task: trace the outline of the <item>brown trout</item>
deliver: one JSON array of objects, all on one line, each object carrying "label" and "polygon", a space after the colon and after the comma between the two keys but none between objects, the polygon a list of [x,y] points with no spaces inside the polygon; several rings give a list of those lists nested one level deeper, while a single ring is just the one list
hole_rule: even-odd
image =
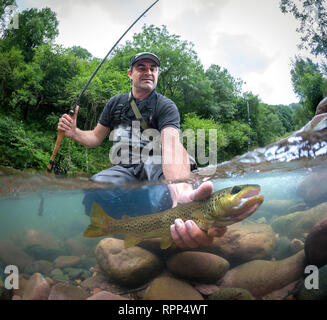
[{"label": "brown trout", "polygon": [[84,234],[85,237],[95,237],[116,234],[124,235],[124,244],[126,248],[136,245],[145,239],[160,237],[161,239],[160,245],[161,249],[166,249],[172,245],[173,239],[171,238],[170,227],[178,217],[184,221],[189,220],[193,220],[202,230],[206,231],[212,226],[222,227],[238,222],[252,215],[264,201],[264,196],[260,194],[260,185],[239,185],[214,192],[208,199],[178,205],[177,207],[163,211],[158,213],[135,217],[129,217],[125,215],[119,220],[111,218],[97,203],[93,204],[90,216],[91,222]]}]

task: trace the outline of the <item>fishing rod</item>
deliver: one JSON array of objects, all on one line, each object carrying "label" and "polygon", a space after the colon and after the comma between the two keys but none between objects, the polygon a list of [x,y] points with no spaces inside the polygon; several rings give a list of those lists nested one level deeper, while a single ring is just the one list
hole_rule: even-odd
[{"label": "fishing rod", "polygon": [[[129,27],[123,34],[116,42],[106,55],[101,62],[97,67],[91,76],[78,97],[75,103],[74,109],[69,110],[68,114],[72,117],[75,113],[75,109],[79,104],[81,98],[94,77],[102,65],[105,61],[121,40],[138,21],[160,0],[157,0],[147,8]],[[62,140],[64,136],[64,131],[58,130],[57,135],[57,139],[47,169],[48,172],[51,172],[53,168],[56,175],[64,175],[67,173],[67,169],[62,165],[60,163],[61,156],[58,161],[55,161],[56,156],[60,147]]]}]

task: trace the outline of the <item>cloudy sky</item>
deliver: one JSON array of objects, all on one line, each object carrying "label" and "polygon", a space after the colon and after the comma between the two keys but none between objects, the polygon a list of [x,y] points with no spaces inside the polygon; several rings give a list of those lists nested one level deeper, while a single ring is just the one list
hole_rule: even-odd
[{"label": "cloudy sky", "polygon": [[[140,32],[143,24],[160,26],[165,24],[170,34],[180,35],[182,40],[186,40],[194,43],[196,51],[203,65],[207,68],[212,64],[217,64],[225,68],[236,78],[240,78],[247,83],[243,87],[243,91],[251,91],[259,96],[262,101],[269,104],[287,104],[299,101],[293,92],[290,75],[291,61],[296,54],[309,55],[298,50],[299,36],[295,30],[299,23],[290,15],[283,15],[279,8],[279,0],[160,0],[138,23],[127,35],[122,42],[132,38],[134,33]],[[75,45],[84,47],[96,57],[103,58],[128,26],[155,0],[16,0],[20,11],[32,7],[38,8],[49,7],[56,12],[59,23],[59,35],[55,41],[67,47]]]}]

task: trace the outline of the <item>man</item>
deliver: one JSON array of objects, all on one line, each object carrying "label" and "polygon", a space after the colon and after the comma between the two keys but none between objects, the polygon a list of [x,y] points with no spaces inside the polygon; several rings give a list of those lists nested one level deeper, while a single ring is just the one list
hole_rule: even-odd
[{"label": "man", "polygon": [[[156,164],[143,162],[135,164],[130,161],[135,150],[141,150],[130,145],[128,162],[124,164],[118,164],[93,176],[91,180],[99,182],[105,182],[119,185],[128,182],[133,182],[145,180],[152,181],[164,178],[168,180],[186,179],[190,177],[190,163],[188,155],[180,141],[179,132],[180,120],[177,107],[171,100],[159,94],[155,91],[160,71],[160,60],[154,53],[143,52],[136,55],[131,59],[128,75],[132,85],[131,94],[122,94],[114,96],[106,105],[95,128],[89,131],[82,131],[75,126],[79,107],[76,107],[74,116],[63,115],[59,120],[58,129],[64,131],[66,136],[87,147],[96,147],[101,143],[111,130],[115,132],[113,139],[115,143],[121,141],[123,137],[127,137],[127,141],[131,141],[132,129],[132,123],[137,119],[132,107],[132,100],[135,101],[141,115],[147,126],[156,129],[160,132],[161,144],[161,164]],[[211,228],[208,233],[201,231],[193,221],[184,222],[180,219],[176,219],[175,223],[171,226],[171,235],[178,247],[190,247],[194,248],[200,245],[208,245],[212,243],[214,236],[222,236],[227,228]],[[206,198],[212,193],[213,187],[211,182],[206,182],[194,191],[191,184],[183,183],[169,185],[171,200],[170,206],[175,206],[179,203],[185,203]],[[140,139],[140,144],[144,143]]]}]

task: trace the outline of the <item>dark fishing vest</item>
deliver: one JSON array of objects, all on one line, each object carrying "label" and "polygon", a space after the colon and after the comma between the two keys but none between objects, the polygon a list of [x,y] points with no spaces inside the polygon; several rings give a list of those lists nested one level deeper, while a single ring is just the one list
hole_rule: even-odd
[{"label": "dark fishing vest", "polygon": [[[113,130],[122,124],[126,127],[131,126],[133,121],[137,121],[136,117],[128,100],[129,94],[127,93],[116,95],[114,104],[110,111],[110,129]],[[153,111],[157,104],[158,100],[158,96],[155,89],[147,98],[141,101],[135,101],[140,112],[142,116],[146,122],[149,128],[153,128],[152,119]]]},{"label": "dark fishing vest", "polygon": [[[149,142],[150,141],[142,139],[142,133],[144,130],[137,119],[129,101],[129,96],[128,92],[123,94],[120,94],[115,97],[116,101],[113,101],[113,105],[110,111],[110,128],[112,132],[112,139],[114,146],[120,143],[120,147],[126,142],[129,146],[129,163],[125,166],[130,166],[132,163],[132,158],[133,154],[138,155]],[[135,101],[139,111],[146,123],[148,128],[155,128],[152,122],[152,118],[155,107],[156,108],[158,101],[158,95],[155,90],[147,97],[147,98],[141,101]],[[121,152],[117,152],[117,156],[121,156]],[[153,154],[150,151],[150,156]]]}]

